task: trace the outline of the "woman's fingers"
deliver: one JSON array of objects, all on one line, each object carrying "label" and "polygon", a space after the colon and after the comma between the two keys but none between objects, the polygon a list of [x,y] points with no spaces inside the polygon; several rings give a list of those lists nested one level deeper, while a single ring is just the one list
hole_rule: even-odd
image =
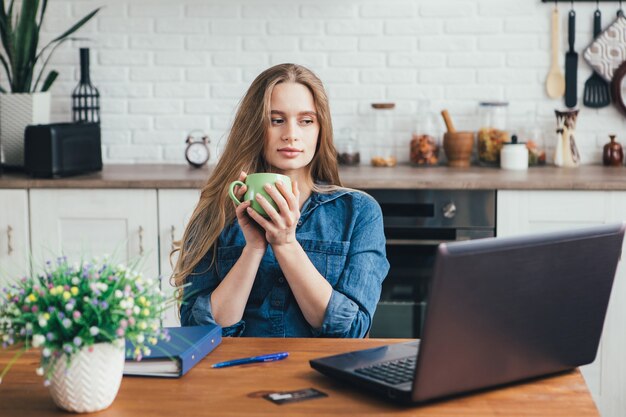
[{"label": "woman's fingers", "polygon": [[297,197],[294,192],[296,183],[294,179],[294,182],[291,187],[291,188],[286,185],[281,181],[276,181],[276,187],[280,194],[280,195],[285,201],[289,210],[296,213],[299,209],[299,201]]},{"label": "woman's fingers", "polygon": [[[277,211],[271,204],[261,193],[255,195],[256,200],[259,204],[264,209],[266,213],[273,222],[278,225],[282,223],[280,214]],[[270,195],[272,198],[274,197]]]},{"label": "woman's fingers", "polygon": [[235,194],[240,201],[241,201],[241,199],[247,190],[247,186],[245,185],[241,186],[238,186],[235,192]]},{"label": "woman's fingers", "polygon": [[245,220],[245,216],[246,210],[250,205],[250,201],[245,201],[240,204],[241,205],[236,206],[235,211],[236,217],[237,215],[238,220]]},{"label": "woman's fingers", "polygon": [[[241,201],[241,197],[246,193],[247,187],[246,185],[240,186],[238,186],[238,185],[234,187],[234,193],[237,198]],[[238,176],[238,181],[245,182],[246,176],[247,178],[247,174],[245,171],[241,171],[239,177]]]},{"label": "woman's fingers", "polygon": [[266,219],[261,215],[255,211],[252,207],[247,207],[246,210],[248,215],[256,221],[263,229],[268,230],[268,228],[271,224],[271,222]]}]

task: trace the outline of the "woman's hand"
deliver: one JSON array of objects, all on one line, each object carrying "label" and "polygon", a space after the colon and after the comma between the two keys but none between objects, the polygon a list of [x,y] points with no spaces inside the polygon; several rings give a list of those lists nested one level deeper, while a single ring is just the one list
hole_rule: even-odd
[{"label": "woman's hand", "polygon": [[248,213],[265,231],[265,237],[268,243],[275,247],[296,242],[296,228],[300,217],[299,204],[300,190],[299,192],[297,181],[294,180],[291,189],[279,180],[274,187],[269,184],[265,185],[264,189],[277,205],[279,212],[261,195],[257,193],[257,201],[263,208],[270,218],[267,219],[257,213],[251,208],[246,208]]},{"label": "woman's hand", "polygon": [[[248,209],[252,210],[250,201],[246,201],[235,207],[235,211],[239,225],[242,230],[247,245],[252,249],[261,251],[264,253],[267,247],[267,242],[264,236],[264,232],[247,214],[246,210]],[[234,193],[238,200],[241,201],[247,189],[246,185],[241,186],[235,186]],[[238,179],[240,181],[245,182],[245,178],[247,177],[247,172],[242,171]]]}]

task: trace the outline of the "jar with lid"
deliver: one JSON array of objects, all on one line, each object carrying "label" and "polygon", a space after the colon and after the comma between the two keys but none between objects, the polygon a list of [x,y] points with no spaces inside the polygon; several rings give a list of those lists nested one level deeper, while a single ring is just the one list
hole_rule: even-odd
[{"label": "jar with lid", "polygon": [[507,130],[507,118],[508,102],[481,102],[479,106],[479,116],[480,126],[477,135],[478,160],[480,165],[487,166],[499,166],[500,158],[500,152],[504,142],[509,142],[510,140]]},{"label": "jar with lid", "polygon": [[529,153],[528,158],[528,164],[530,167],[537,166],[541,166],[546,164],[546,154],[544,137],[545,137],[543,129],[538,124],[534,112],[528,112],[526,116],[526,120],[523,126],[519,130],[519,134],[522,142],[525,142]]},{"label": "jar with lid", "polygon": [[357,138],[350,127],[345,128],[341,129],[337,138],[337,157],[339,165],[355,166],[360,164],[360,152]]},{"label": "jar with lid", "polygon": [[395,142],[393,134],[393,124],[395,103],[372,103],[373,118],[374,124],[373,128],[376,139],[376,143],[373,147],[371,158],[371,165],[377,167],[392,167],[397,165],[397,159],[395,149]]},{"label": "jar with lid", "polygon": [[623,149],[620,143],[615,141],[616,137],[617,136],[614,134],[609,135],[610,142],[604,145],[603,150],[603,165],[608,166],[620,166],[623,164],[624,156]]},{"label": "jar with lid", "polygon": [[411,135],[410,148],[410,161],[412,165],[423,167],[438,165],[439,161],[440,141],[440,133],[435,122],[435,117],[430,108],[430,102],[426,101],[421,101],[418,106],[418,114],[416,120],[415,127]]},{"label": "jar with lid", "polygon": [[526,142],[518,142],[518,139],[516,135],[512,135],[510,142],[504,142],[500,153],[501,163],[501,168],[507,170],[526,170],[528,167],[529,157],[529,153]]}]

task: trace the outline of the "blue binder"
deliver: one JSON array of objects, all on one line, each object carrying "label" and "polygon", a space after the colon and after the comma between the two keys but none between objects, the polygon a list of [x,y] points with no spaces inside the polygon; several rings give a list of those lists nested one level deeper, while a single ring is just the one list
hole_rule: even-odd
[{"label": "blue binder", "polygon": [[217,325],[209,325],[205,326],[173,327],[167,328],[170,336],[170,341],[159,340],[156,345],[148,345],[151,350],[151,354],[146,356],[139,362],[131,358],[134,346],[130,341],[126,339],[126,361],[124,367],[124,375],[163,377],[177,378],[184,375],[198,362],[207,355],[221,343],[222,337],[222,328]]}]

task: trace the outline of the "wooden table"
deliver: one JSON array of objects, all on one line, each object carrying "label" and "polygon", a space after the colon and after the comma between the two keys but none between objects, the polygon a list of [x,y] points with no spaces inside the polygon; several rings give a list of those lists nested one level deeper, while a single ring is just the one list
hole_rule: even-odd
[{"label": "wooden table", "polygon": [[[393,404],[330,379],[309,368],[308,359],[336,353],[378,346],[402,340],[364,339],[274,339],[226,338],[217,349],[180,379],[125,377],[117,397],[112,406],[96,415],[101,416],[168,416],[245,416],[249,415],[332,416],[397,415],[455,417],[524,416],[544,417],[553,416],[571,417],[599,415],[580,372],[575,371],[526,383],[422,406],[402,406]],[[38,358],[35,352],[29,352],[14,366],[0,386],[0,417],[63,415],[53,404],[41,377],[35,375]],[[263,393],[302,389],[312,387],[327,393],[328,397],[290,404],[276,405],[261,397]],[[218,369],[209,368],[212,363],[234,358],[250,356],[286,350],[291,354],[286,360]],[[8,352],[0,351],[0,370],[6,365],[11,356]]]}]

